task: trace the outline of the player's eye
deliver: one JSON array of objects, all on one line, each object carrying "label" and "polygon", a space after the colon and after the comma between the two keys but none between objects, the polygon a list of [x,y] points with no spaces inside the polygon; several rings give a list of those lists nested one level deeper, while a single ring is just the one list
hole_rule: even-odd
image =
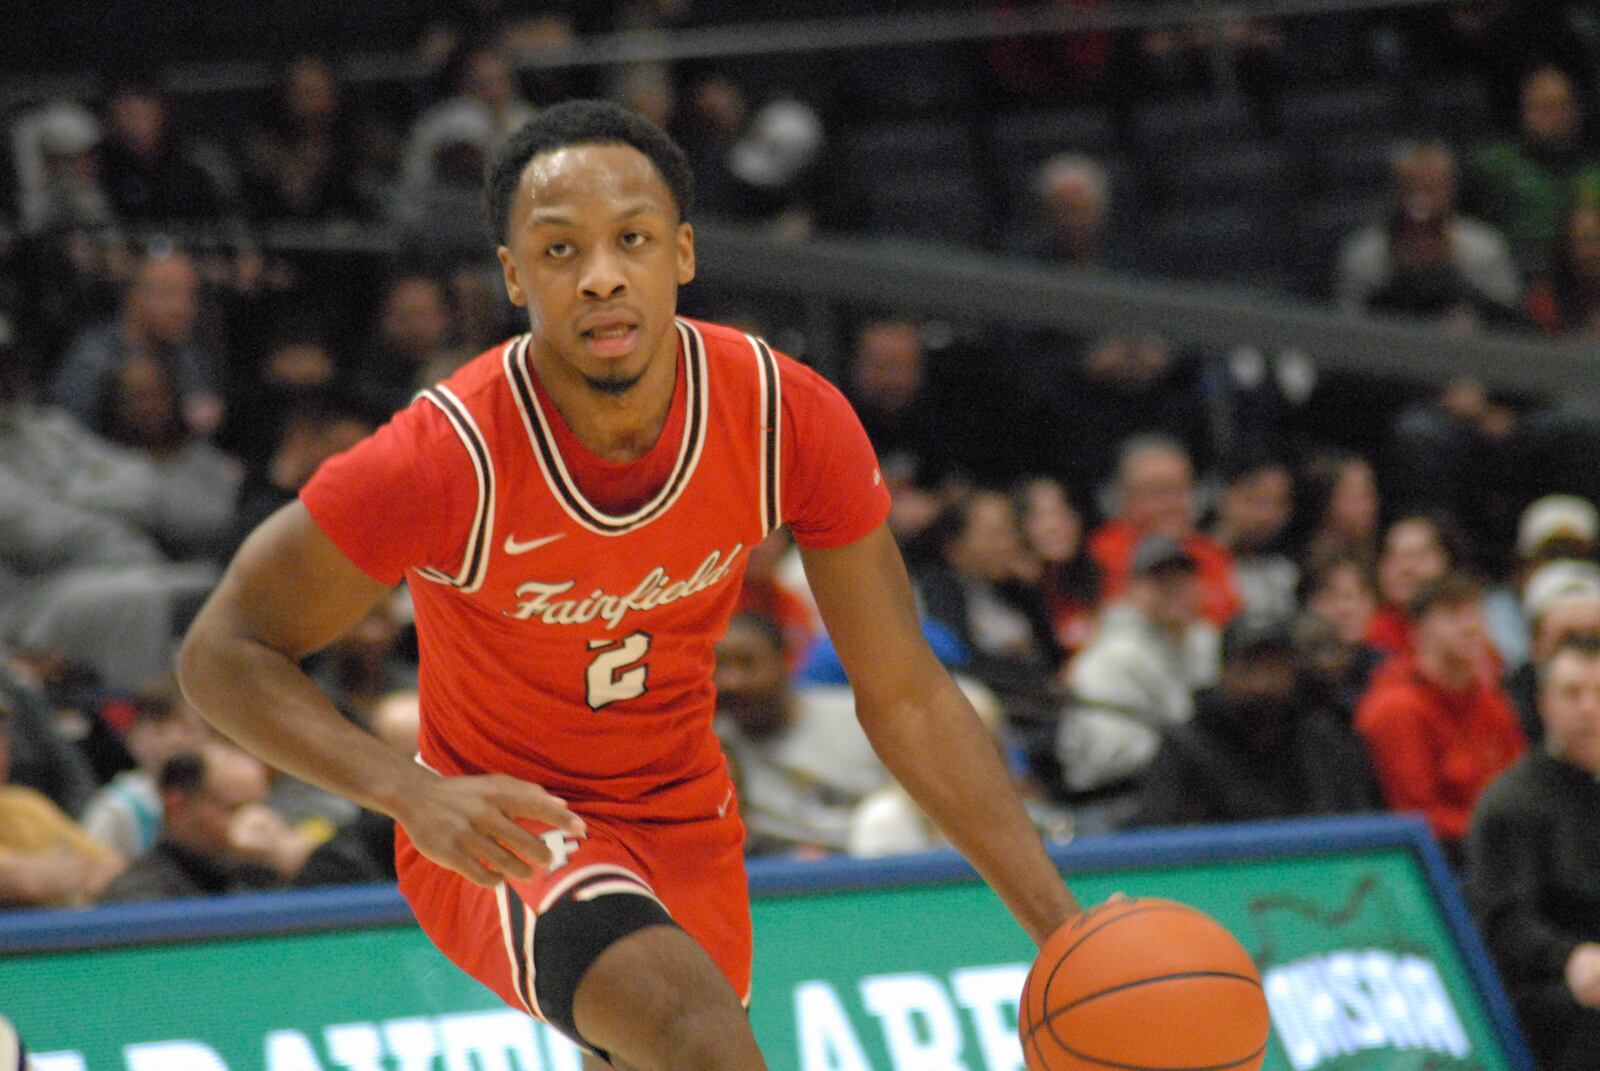
[{"label": "player's eye", "polygon": [[638,248],[644,244],[649,239],[644,233],[636,231],[631,231],[623,234],[621,238],[621,244],[626,248]]},{"label": "player's eye", "polygon": [[574,251],[572,244],[564,241],[550,243],[545,250],[545,255],[553,259],[565,259],[571,256]]}]

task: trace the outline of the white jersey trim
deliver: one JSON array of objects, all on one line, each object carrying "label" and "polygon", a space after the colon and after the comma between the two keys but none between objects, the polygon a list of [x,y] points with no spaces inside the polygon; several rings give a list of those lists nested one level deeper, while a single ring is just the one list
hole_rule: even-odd
[{"label": "white jersey trim", "polygon": [[487,441],[465,405],[447,386],[437,385],[421,392],[418,396],[436,406],[445,416],[461,441],[474,468],[478,493],[477,503],[460,570],[453,576],[431,567],[419,567],[416,572],[428,580],[456,587],[468,593],[477,591],[483,583],[487,573],[496,505],[495,472]]},{"label": "white jersey trim", "polygon": [[524,335],[508,347],[504,357],[505,370],[535,457],[546,482],[566,513],[579,525],[600,535],[615,536],[634,531],[665,513],[681,495],[697,467],[707,438],[709,384],[703,339],[696,328],[682,320],[676,320],[687,380],[685,426],[672,472],[658,494],[638,509],[626,515],[609,515],[587,500],[573,479],[559,450],[548,419],[537,397],[529,354],[531,336]]}]

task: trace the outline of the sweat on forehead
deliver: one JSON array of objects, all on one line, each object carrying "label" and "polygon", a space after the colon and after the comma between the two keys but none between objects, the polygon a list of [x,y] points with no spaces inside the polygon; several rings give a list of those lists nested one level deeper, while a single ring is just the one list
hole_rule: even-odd
[{"label": "sweat on forehead", "polygon": [[585,144],[558,148],[536,156],[528,162],[514,196],[530,210],[557,209],[569,202],[589,197],[603,197],[618,201],[641,202],[651,206],[659,196],[669,211],[676,212],[676,206],[664,181],[648,159],[629,146],[618,144]]}]

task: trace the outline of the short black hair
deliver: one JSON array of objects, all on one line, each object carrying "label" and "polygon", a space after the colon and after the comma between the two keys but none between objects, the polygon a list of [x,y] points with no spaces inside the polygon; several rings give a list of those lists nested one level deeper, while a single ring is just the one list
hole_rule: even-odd
[{"label": "short black hair", "polygon": [[728,632],[737,627],[747,627],[758,633],[769,645],[774,652],[787,655],[788,651],[787,638],[780,624],[769,615],[754,611],[743,611],[736,614],[729,622]]},{"label": "short black hair", "polygon": [[158,777],[158,787],[161,792],[178,791],[191,793],[199,790],[203,784],[207,769],[206,759],[199,751],[184,750],[174,754],[163,764]]},{"label": "short black hair", "polygon": [[511,201],[529,162],[536,156],[577,144],[626,144],[648,157],[673,196],[680,220],[688,219],[694,206],[694,178],[684,151],[662,130],[638,114],[616,104],[597,100],[573,100],[542,109],[506,140],[494,154],[486,173],[486,206],[491,233],[500,245],[506,243]]}]

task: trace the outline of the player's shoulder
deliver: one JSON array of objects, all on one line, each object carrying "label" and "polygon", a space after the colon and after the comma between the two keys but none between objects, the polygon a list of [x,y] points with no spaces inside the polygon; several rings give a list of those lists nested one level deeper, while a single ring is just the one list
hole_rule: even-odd
[{"label": "player's shoulder", "polygon": [[834,384],[814,369],[769,344],[765,339],[728,325],[685,318],[679,319],[696,331],[704,342],[707,355],[714,367],[719,364],[754,367],[752,361],[763,351],[770,354],[777,369],[784,409],[848,406],[842,394]]},{"label": "player's shoulder", "polygon": [[470,404],[488,393],[504,390],[506,385],[504,363],[508,350],[522,343],[528,336],[518,335],[492,346],[469,360],[436,385],[464,403]]}]

